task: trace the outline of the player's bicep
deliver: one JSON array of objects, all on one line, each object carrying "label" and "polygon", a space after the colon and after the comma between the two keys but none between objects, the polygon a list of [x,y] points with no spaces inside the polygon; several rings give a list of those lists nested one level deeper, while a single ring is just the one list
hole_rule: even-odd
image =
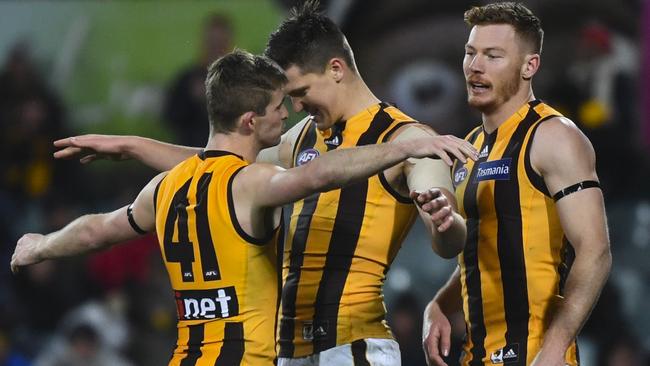
[{"label": "player's bicep", "polygon": [[[409,158],[403,164],[403,171],[405,176],[409,191],[424,191],[433,188],[440,188],[448,198],[453,207],[456,208],[451,178],[450,169],[444,161],[440,159],[423,158],[419,159],[413,158]],[[419,124],[405,126],[403,131],[397,131],[399,134],[391,141],[401,141],[437,135],[430,127]]]},{"label": "player's bicep", "polygon": [[132,226],[130,224],[127,213],[129,206],[125,206],[112,212],[100,215],[100,221],[97,226],[99,231],[95,232],[99,235],[95,240],[99,243],[103,243],[107,244],[118,243],[134,239],[140,235],[140,234],[133,230]]},{"label": "player's bicep", "polygon": [[531,162],[534,168],[539,171],[543,178],[548,190],[552,195],[580,183],[598,180],[595,168],[595,153],[591,144],[587,138],[570,120],[563,118],[555,118],[542,124],[535,135],[531,149]]},{"label": "player's bicep", "polygon": [[404,172],[406,176],[408,187],[410,191],[423,191],[432,188],[440,188],[450,200],[455,202],[453,195],[453,185],[451,179],[450,169],[442,160],[426,159],[415,159],[411,162],[407,161],[404,166]]},{"label": "player's bicep", "polygon": [[159,174],[155,177],[143,188],[134,201],[128,208],[125,216],[129,225],[129,230],[133,231],[139,234],[150,232],[155,230],[155,208],[154,195],[158,185],[167,173],[167,171]]},{"label": "player's bicep", "polygon": [[584,243],[592,243],[592,245],[604,245],[607,241],[605,215],[603,199],[595,169],[595,154],[592,146],[588,139],[569,120],[557,118],[539,128],[534,140],[531,153],[531,161],[540,172],[549,191],[556,201],[556,206],[562,227],[568,240],[575,246],[579,247]]},{"label": "player's bicep", "polygon": [[266,164],[255,164],[244,169],[236,178],[234,189],[239,191],[241,196],[250,197],[253,207],[277,207],[287,203],[293,202],[304,197],[310,192],[311,180],[306,174],[300,174],[304,167],[290,169],[286,170],[280,167]]}]

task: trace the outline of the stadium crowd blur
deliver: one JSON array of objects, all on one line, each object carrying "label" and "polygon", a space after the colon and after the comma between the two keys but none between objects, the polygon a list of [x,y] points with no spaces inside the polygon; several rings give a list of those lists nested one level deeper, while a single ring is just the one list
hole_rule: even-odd
[{"label": "stadium crowd blur", "polygon": [[[0,60],[0,259],[0,365],[165,365],[175,339],[175,308],[155,238],[150,235],[100,254],[37,264],[12,277],[8,264],[16,241],[24,232],[50,232],[83,213],[114,209],[129,202],[154,172],[133,163],[95,163],[99,168],[53,159],[52,140],[80,133],[73,120],[75,105],[68,105],[54,85],[48,61],[35,58],[28,40],[14,40]],[[546,33],[542,69],[535,79],[536,95],[557,107],[582,128],[594,145],[607,206],[614,263],[611,277],[579,341],[583,365],[622,366],[650,365],[650,266],[647,261],[650,245],[650,88],[650,1],[602,1],[595,5],[587,1],[525,1],[541,17]],[[366,2],[324,1],[325,9],[342,27],[354,49],[362,75],[380,98],[395,103],[418,120],[432,124],[439,132],[462,136],[480,121],[465,105],[465,92],[460,63],[467,32],[461,14],[473,2],[433,2],[406,0],[401,2],[383,1],[369,9]],[[425,365],[421,344],[422,309],[456,264],[433,256],[419,227],[415,227],[394,264],[385,287],[389,319],[402,350],[403,365]],[[221,14],[209,16],[201,33],[202,49],[196,61],[160,83],[155,118],[172,142],[202,146],[208,133],[203,81],[207,64],[232,48],[234,33],[247,31]],[[465,328],[455,323],[453,332],[456,346]],[[565,9],[571,7],[585,11],[578,19]],[[458,355],[457,348],[448,359],[451,366]],[[290,1],[276,2],[280,12]]]}]

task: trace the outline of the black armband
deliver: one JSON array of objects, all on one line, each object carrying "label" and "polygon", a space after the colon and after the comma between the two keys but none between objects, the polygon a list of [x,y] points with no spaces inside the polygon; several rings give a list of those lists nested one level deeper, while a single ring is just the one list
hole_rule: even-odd
[{"label": "black armband", "polygon": [[147,234],[147,232],[138,226],[134,219],[133,214],[133,204],[132,204],[128,206],[127,211],[127,215],[129,223],[131,226],[137,233],[142,235]]},{"label": "black armband", "polygon": [[589,188],[600,188],[599,182],[590,180],[589,181],[585,181],[572,185],[561,190],[552,196],[555,202],[556,202],[562,198],[573,193]]}]

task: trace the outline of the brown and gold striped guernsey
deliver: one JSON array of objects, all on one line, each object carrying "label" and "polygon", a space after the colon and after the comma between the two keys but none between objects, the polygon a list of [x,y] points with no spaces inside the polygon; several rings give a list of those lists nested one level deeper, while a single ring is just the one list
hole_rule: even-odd
[{"label": "brown and gold striped guernsey", "polygon": [[[385,320],[385,308],[381,291],[386,273],[416,215],[415,207],[408,197],[403,197],[389,186],[382,173],[365,181],[324,193],[316,194],[285,208],[285,220],[288,224],[282,275],[283,279],[279,333],[279,357],[302,357],[364,338],[392,338]],[[382,103],[368,108],[346,121],[338,123],[330,130],[323,132],[317,130],[314,122],[308,122],[299,136],[293,152],[293,165],[301,165],[330,150],[379,143],[387,140],[396,129],[413,120],[394,107]]]},{"label": "brown and gold striped guernsey", "polygon": [[[548,326],[555,301],[561,295],[565,272],[570,265],[572,251],[565,238],[554,203],[548,192],[542,177],[535,173],[530,164],[530,149],[533,136],[541,123],[561,114],[540,101],[533,101],[524,105],[493,132],[486,135],[481,125],[466,137],[481,153],[477,162],[457,163],[453,170],[453,178],[460,212],[466,219],[468,234],[466,245],[459,259],[464,313],[468,332],[463,348],[462,365],[528,365],[540,349],[544,331]],[[575,341],[566,354],[567,365],[578,365]]]},{"label": "brown and gold striped guernsey", "polygon": [[231,186],[235,175],[248,164],[241,157],[225,151],[206,151],[182,162],[169,172],[156,189],[155,198],[157,234],[164,261],[175,295],[179,320],[178,325],[178,341],[169,365],[272,365],[275,358],[274,334],[278,295],[278,267],[277,238],[273,232],[263,239],[252,238],[243,231],[235,217]]}]

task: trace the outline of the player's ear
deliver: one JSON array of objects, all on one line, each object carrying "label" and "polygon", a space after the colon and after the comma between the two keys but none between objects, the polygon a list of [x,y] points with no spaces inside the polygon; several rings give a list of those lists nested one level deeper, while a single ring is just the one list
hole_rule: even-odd
[{"label": "player's ear", "polygon": [[255,118],[256,117],[256,113],[252,111],[248,111],[241,115],[240,120],[240,127],[244,130],[242,131],[248,132],[253,131],[255,128],[256,122],[257,122]]},{"label": "player's ear", "polygon": [[540,55],[536,53],[534,54],[528,54],[524,56],[524,62],[521,69],[521,77],[525,80],[531,80],[533,76],[539,68],[540,62]]},{"label": "player's ear", "polygon": [[334,81],[339,82],[343,79],[344,74],[347,69],[347,65],[346,65],[345,61],[339,58],[332,58],[328,63],[326,71],[332,77]]}]

